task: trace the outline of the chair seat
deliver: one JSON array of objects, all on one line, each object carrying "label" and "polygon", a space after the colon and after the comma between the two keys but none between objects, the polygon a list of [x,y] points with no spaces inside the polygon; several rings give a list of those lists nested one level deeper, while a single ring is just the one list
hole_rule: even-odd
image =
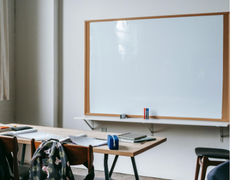
[{"label": "chair seat", "polygon": [[227,161],[219,165],[210,171],[207,177],[208,180],[229,180],[229,161]]},{"label": "chair seat", "polygon": [[196,155],[202,157],[202,156],[206,156],[212,158],[228,159],[229,159],[229,150],[223,149],[213,148],[209,148],[199,147],[195,149],[195,151]]}]

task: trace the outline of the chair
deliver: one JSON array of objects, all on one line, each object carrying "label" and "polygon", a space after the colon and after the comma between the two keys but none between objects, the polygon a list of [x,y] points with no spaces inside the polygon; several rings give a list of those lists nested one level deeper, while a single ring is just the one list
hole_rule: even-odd
[{"label": "chair", "polygon": [[210,171],[207,176],[207,180],[229,180],[229,160],[225,162],[221,164],[220,164]]},{"label": "chair", "polygon": [[[93,161],[94,157],[93,154],[93,150],[92,146],[87,147],[83,146],[73,145],[67,144],[63,144],[64,149],[69,161],[70,165],[85,165],[88,169],[88,174],[91,170],[95,170],[93,168]],[[31,159],[35,151],[39,146],[42,143],[38,141],[36,141],[33,139],[32,138],[31,145]],[[84,177],[79,175],[74,175],[75,179],[79,179],[79,177],[83,179],[84,179]]]},{"label": "chair", "polygon": [[209,158],[224,159],[229,159],[229,150],[224,149],[210,148],[201,147],[197,147],[195,150],[195,152],[197,156],[196,168],[195,175],[195,180],[197,180],[199,175],[200,165],[202,169],[201,172],[201,176],[200,180],[204,180],[205,179],[206,171],[208,166],[216,166],[226,161],[222,161],[216,160],[218,161],[209,160]]},{"label": "chair", "polygon": [[7,159],[9,163],[10,168],[14,175],[14,180],[21,180],[26,179],[28,180],[29,174],[29,168],[27,167],[19,167],[18,164],[17,154],[18,150],[18,142],[16,137],[2,137],[4,136],[0,137],[0,141],[1,141],[5,151]]}]

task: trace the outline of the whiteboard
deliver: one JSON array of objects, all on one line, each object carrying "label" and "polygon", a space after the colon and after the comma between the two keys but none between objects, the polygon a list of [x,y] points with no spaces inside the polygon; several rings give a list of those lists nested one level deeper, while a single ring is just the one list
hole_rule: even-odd
[{"label": "whiteboard", "polygon": [[205,118],[212,118],[221,119],[222,115],[223,68],[223,15],[211,15],[207,16],[197,16],[143,19],[91,22],[90,25],[89,80],[89,91],[90,113],[143,115],[143,108],[150,108],[150,116]]}]

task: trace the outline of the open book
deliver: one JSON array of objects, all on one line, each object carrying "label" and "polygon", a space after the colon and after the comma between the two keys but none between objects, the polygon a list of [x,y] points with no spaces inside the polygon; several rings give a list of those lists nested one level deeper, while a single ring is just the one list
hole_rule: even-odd
[{"label": "open book", "polygon": [[23,134],[18,134],[17,137],[22,138],[30,139],[34,139],[38,141],[53,139],[57,139],[58,140],[64,138],[61,136],[57,135],[44,132],[40,131],[39,132],[35,132]]},{"label": "open book", "polygon": [[99,146],[107,144],[107,141],[105,140],[99,140],[91,137],[87,137],[87,135],[85,134],[79,134],[81,135],[72,136],[74,135],[69,135],[69,137],[58,140],[61,142],[71,142],[77,145],[85,146],[89,146],[90,145],[94,147],[97,146]]},{"label": "open book", "polygon": [[35,132],[37,132],[37,129],[24,129],[26,130],[14,131],[10,131],[2,133],[1,132],[2,135],[13,136],[18,136],[20,134],[25,134]]},{"label": "open book", "polygon": [[37,132],[37,129],[27,129],[25,130],[17,131],[13,131],[2,133],[0,134],[10,136],[15,136],[19,138],[32,139],[39,141],[51,139],[55,139],[59,140],[59,142],[67,143],[71,143],[83,146],[90,146],[88,145],[96,146],[100,146],[108,143],[104,140],[99,140],[91,137],[87,137],[87,135],[85,134],[81,134],[76,136],[70,135],[69,136],[69,137],[64,138],[61,136],[44,132],[41,131]]},{"label": "open book", "polygon": [[53,139],[61,139],[64,137],[44,132],[41,131],[37,132],[37,129],[25,129],[27,130],[13,131],[2,133],[0,134],[10,136],[15,136],[19,138],[32,139],[39,140],[37,141],[42,140],[40,141],[44,140],[47,140],[52,138]]}]

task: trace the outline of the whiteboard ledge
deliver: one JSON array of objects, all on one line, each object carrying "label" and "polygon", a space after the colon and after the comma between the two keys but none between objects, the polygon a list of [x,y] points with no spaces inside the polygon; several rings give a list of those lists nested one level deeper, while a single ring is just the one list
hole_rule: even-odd
[{"label": "whiteboard ledge", "polygon": [[86,120],[97,121],[116,122],[121,122],[134,123],[153,124],[164,124],[177,125],[181,125],[200,126],[204,126],[221,127],[227,127],[229,126],[229,122],[211,121],[188,120],[170,119],[156,119],[152,118],[148,119],[136,118],[130,118],[120,119],[119,117],[115,117],[97,116],[83,116],[81,117],[74,117],[74,119],[79,120]]}]

